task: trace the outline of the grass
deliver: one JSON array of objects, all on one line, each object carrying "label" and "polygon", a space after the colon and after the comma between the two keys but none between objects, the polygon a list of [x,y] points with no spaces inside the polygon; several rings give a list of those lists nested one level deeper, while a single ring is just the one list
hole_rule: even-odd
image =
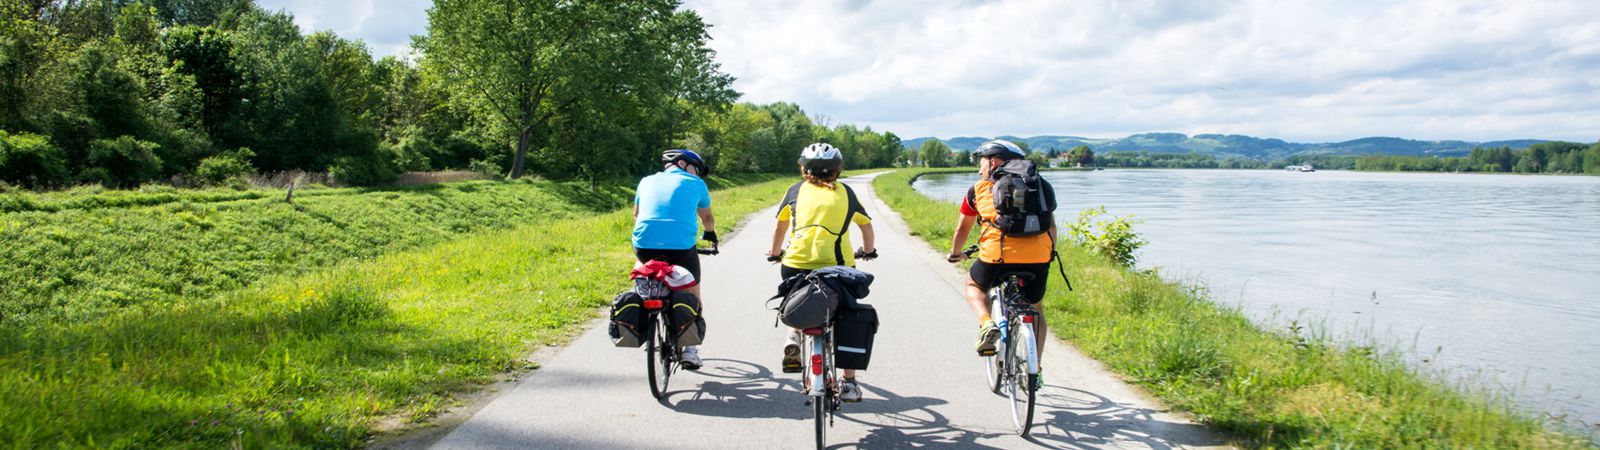
[{"label": "grass", "polygon": [[[614,183],[593,191],[586,184],[529,180],[513,182],[480,181],[383,189],[316,189],[297,191],[293,204],[285,201],[283,190],[183,190],[159,187],[134,191],[104,191],[93,187],[41,194],[22,192],[0,193],[0,238],[6,249],[0,256],[0,325],[92,320],[121,309],[168,305],[239,289],[263,278],[308,273],[348,259],[364,258],[437,243],[468,234],[526,224],[558,222],[618,209],[631,201],[631,184]],[[715,180],[725,185],[772,179],[773,174]]]},{"label": "grass", "polygon": [[[264,275],[253,285],[204,297],[190,295],[68,319],[0,325],[0,443],[6,448],[351,448],[369,441],[376,423],[389,417],[423,422],[447,404],[451,394],[491,381],[504,372],[527,369],[526,355],[539,346],[560,342],[592,318],[626,284],[625,271],[632,259],[628,238],[632,220],[626,209],[592,213],[596,208],[549,197],[541,206],[564,205],[566,214],[507,229],[473,228],[446,242],[415,246],[409,250],[343,260],[295,275]],[[731,231],[739,217],[773,204],[793,179],[764,176],[769,181],[713,192],[721,232]],[[558,196],[559,184],[495,185],[494,196]],[[348,195],[376,201],[387,195],[431,195],[424,192],[352,191]],[[386,228],[401,235],[438,226],[430,222]],[[476,182],[452,189],[490,189]],[[359,211],[377,214],[379,207]],[[604,194],[604,202],[620,195]]]},{"label": "grass", "polygon": [[[1548,430],[1542,422],[1518,414],[1506,399],[1470,386],[1454,385],[1405,365],[1398,352],[1348,347],[1297,329],[1278,331],[1261,329],[1237,310],[1220,307],[1207,299],[1203,290],[1164,280],[1153,273],[1126,269],[1075,246],[1063,246],[1061,253],[1076,291],[1050,289],[1044,306],[1052,331],[1177,409],[1189,411],[1201,421],[1232,436],[1242,446],[1257,448],[1585,448],[1584,440]],[[955,205],[925,197],[910,188],[910,181],[926,171],[904,170],[877,178],[875,191],[905,219],[914,232],[937,249],[946,249],[952,232]]]}]

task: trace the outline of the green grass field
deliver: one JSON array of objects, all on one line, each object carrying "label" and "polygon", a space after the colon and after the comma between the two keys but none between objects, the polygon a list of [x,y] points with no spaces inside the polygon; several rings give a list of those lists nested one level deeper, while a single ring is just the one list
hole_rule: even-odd
[{"label": "green grass field", "polygon": [[[1583,440],[1547,430],[1544,423],[1517,414],[1507,401],[1470,387],[1454,386],[1407,367],[1397,352],[1348,347],[1301,331],[1263,330],[1238,311],[1211,304],[1202,290],[1166,281],[1151,273],[1125,269],[1075,246],[1063,246],[1061,254],[1076,291],[1069,292],[1053,283],[1045,307],[1052,331],[1176,408],[1191,412],[1201,421],[1232,436],[1242,446],[1258,448],[1585,448]],[[914,191],[908,183],[923,171],[902,171],[877,178],[875,191],[903,217],[916,234],[941,251],[947,249],[953,229],[955,204],[933,200]]]},{"label": "green grass field", "polygon": [[[296,255],[315,254],[322,267],[269,266],[223,284],[212,281],[213,273],[183,274],[194,287],[162,292],[173,283],[151,283],[165,297],[113,306],[69,301],[48,303],[33,319],[0,325],[0,447],[135,448],[350,448],[366,443],[377,422],[388,417],[420,422],[439,412],[452,394],[527,366],[525,357],[537,347],[561,342],[627,285],[625,275],[631,261],[629,212],[612,207],[626,203],[627,189],[569,192],[561,184],[472,182],[418,190],[350,191],[306,198],[299,207],[349,217],[342,228],[324,219],[302,223],[282,217],[309,213],[287,206],[247,204],[272,200],[172,201],[140,209],[64,208],[5,215],[8,244],[15,235],[50,240],[58,233],[98,246],[95,229],[134,233],[156,241],[137,255],[106,251],[104,259],[62,267],[61,272],[101,267],[100,273],[133,284],[199,267],[193,263],[162,266],[161,258],[193,254],[248,265],[261,253],[210,246],[183,247],[206,229],[189,221],[211,220],[210,230],[248,229],[259,221],[277,221],[271,230],[303,230],[299,233],[235,234],[241,242],[276,239],[308,246]],[[730,231],[740,217],[775,203],[793,179],[764,176],[725,183],[765,181],[713,193],[720,231]],[[535,209],[482,220],[502,206]],[[365,230],[372,238],[347,237],[336,230]],[[368,222],[353,217],[389,214],[397,216]],[[103,223],[131,217],[134,224]]]}]

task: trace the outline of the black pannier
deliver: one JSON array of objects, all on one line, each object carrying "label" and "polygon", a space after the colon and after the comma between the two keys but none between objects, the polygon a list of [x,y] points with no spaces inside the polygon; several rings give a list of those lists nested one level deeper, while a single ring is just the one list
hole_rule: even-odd
[{"label": "black pannier", "polygon": [[831,286],[814,275],[804,275],[804,280],[787,292],[779,306],[779,318],[782,323],[792,328],[801,329],[817,328],[823,326],[839,307],[840,296]]},{"label": "black pannier", "polygon": [[866,370],[870,361],[874,338],[879,322],[873,305],[858,303],[852,307],[840,310],[834,326],[835,354],[836,366],[841,369]]},{"label": "black pannier", "polygon": [[683,347],[699,345],[703,342],[705,331],[705,321],[701,314],[701,303],[697,297],[688,292],[678,291],[671,294],[670,312],[673,326],[673,336],[677,341],[678,345]]},{"label": "black pannier", "polygon": [[645,314],[642,297],[630,290],[618,294],[613,300],[610,312],[609,334],[615,346],[636,348],[641,346],[645,339],[645,333],[650,332],[645,327]]}]

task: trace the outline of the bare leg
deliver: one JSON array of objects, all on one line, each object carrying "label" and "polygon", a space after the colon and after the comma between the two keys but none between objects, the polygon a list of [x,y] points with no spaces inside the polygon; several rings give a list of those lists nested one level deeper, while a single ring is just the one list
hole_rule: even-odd
[{"label": "bare leg", "polygon": [[1041,302],[1032,304],[1032,307],[1040,313],[1036,318],[1034,330],[1036,345],[1036,354],[1040,356],[1042,362],[1042,354],[1048,329]]},{"label": "bare leg", "polygon": [[966,287],[966,294],[967,300],[976,318],[981,318],[990,314],[989,303],[986,292],[973,280],[969,277]]}]

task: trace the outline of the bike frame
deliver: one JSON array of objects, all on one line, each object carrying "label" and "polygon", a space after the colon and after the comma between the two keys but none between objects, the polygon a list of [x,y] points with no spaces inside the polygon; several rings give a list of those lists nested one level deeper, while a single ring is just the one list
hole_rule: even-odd
[{"label": "bike frame", "polygon": [[[1001,320],[999,324],[1002,341],[1007,343],[1007,347],[1021,343],[1027,357],[1027,374],[1034,375],[1039,373],[1038,351],[1034,323],[1034,314],[1025,313],[1022,308],[1030,308],[1023,296],[1016,277],[1010,277],[990,292],[992,309],[999,308]],[[1014,337],[1012,332],[1014,328],[1016,332]]]},{"label": "bike frame", "polygon": [[831,354],[828,349],[832,334],[832,325],[830,324],[821,329],[820,333],[814,334],[807,334],[807,353],[805,357],[807,368],[805,375],[809,380],[808,384],[807,395],[813,397],[823,397],[828,393],[824,390],[832,389],[833,367]]}]

